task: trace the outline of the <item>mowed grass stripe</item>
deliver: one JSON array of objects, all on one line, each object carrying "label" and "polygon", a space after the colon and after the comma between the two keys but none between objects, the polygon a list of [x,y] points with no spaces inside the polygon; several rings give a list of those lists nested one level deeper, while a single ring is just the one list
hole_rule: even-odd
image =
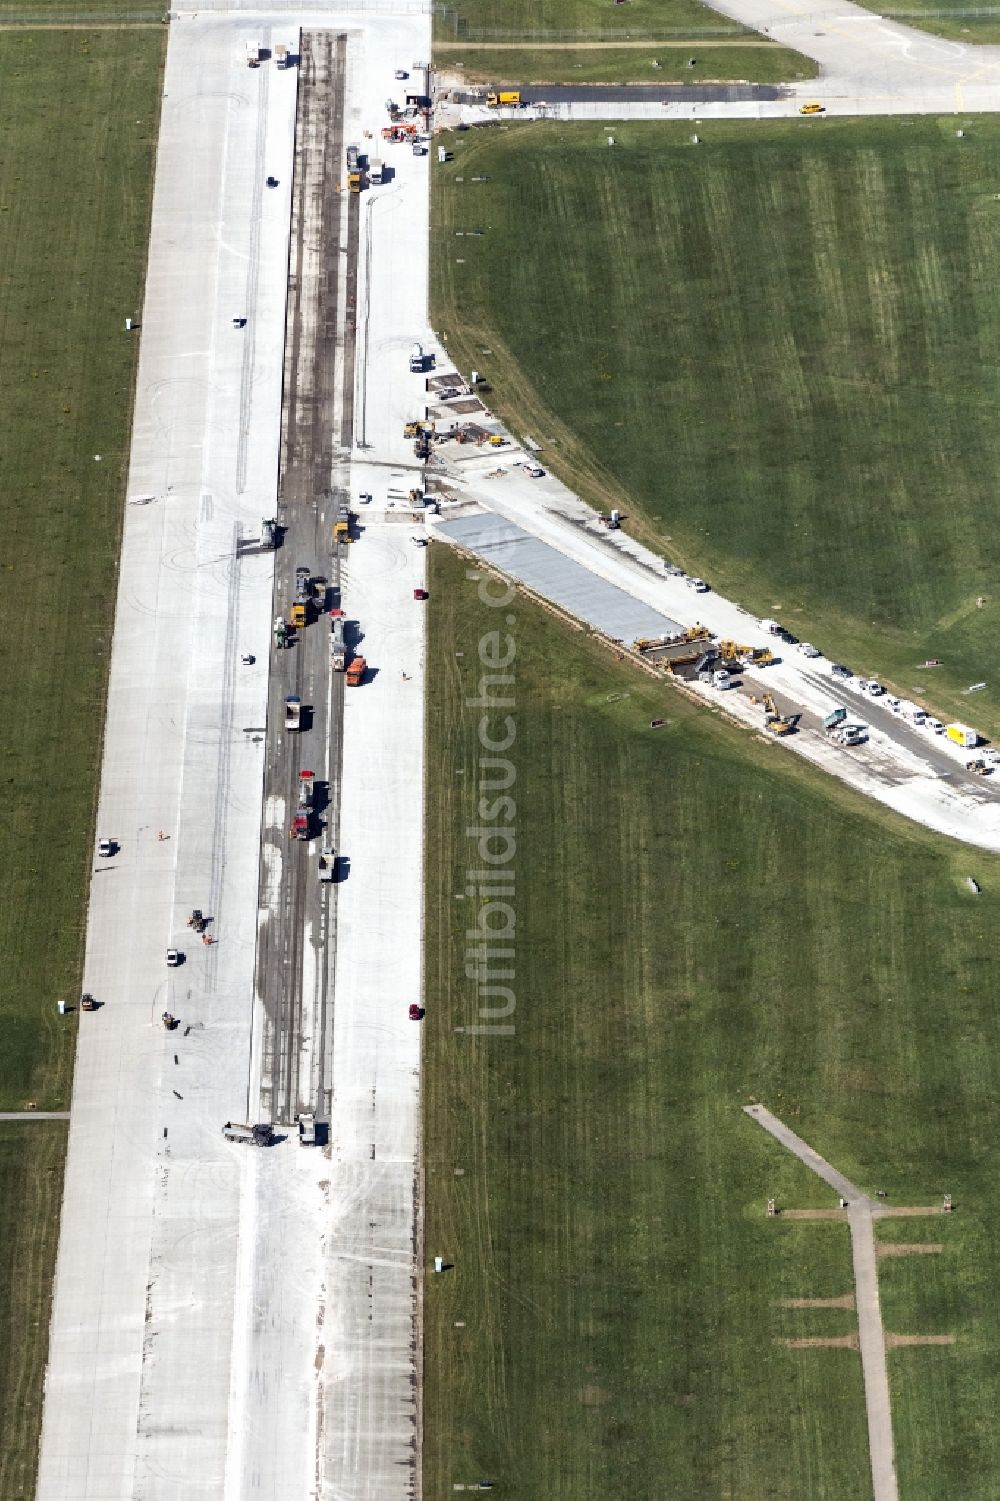
[{"label": "mowed grass stripe", "polygon": [[[989,266],[1000,229],[994,162],[1000,126],[984,118],[959,141],[951,121],[702,124],[697,148],[688,126],[621,126],[613,150],[587,126],[549,126],[453,138],[456,168],[435,178],[434,310],[460,368],[483,368],[493,387],[492,401],[516,429],[548,444],[546,459],[599,505],[616,499],[638,534],[763,615],[780,603],[791,627],[864,673],[878,673],[902,692],[1000,735],[1000,709],[992,688],[970,704],[963,689],[974,681],[1000,682],[1000,529],[996,526],[1000,468],[994,415],[1000,393],[996,355],[1000,301]],[[487,233],[458,243],[448,231],[475,222]],[[917,670],[928,657],[945,662],[932,676]]]},{"label": "mowed grass stripe", "polygon": [[429,686],[429,765],[435,768],[427,832],[427,1016],[424,1033],[427,1248],[455,1265],[426,1286],[426,1493],[485,1476],[526,1496],[660,1494],[665,1475],[680,1501],[718,1494],[837,1498],[868,1494],[867,1434],[857,1352],[784,1349],[774,1341],[850,1333],[849,1315],[779,1308],[781,1298],[842,1296],[853,1284],[846,1226],[766,1220],[768,1194],[787,1206],[830,1205],[832,1195],[794,1159],[748,1127],[740,1107],[755,1096],[765,1101],[851,1178],[899,1203],[932,1203],[946,1190],[961,1198],[961,1218],[933,1223],[946,1254],[923,1272],[920,1309],[899,1301],[892,1267],[888,1327],[900,1333],[956,1333],[955,1347],[893,1352],[890,1360],[908,1501],[934,1501],[954,1483],[978,1501],[991,1497],[999,1454],[989,1418],[1000,1392],[987,1355],[998,1317],[987,1289],[1000,1270],[991,1214],[1000,1184],[991,1145],[998,1122],[995,921],[1000,894],[1000,862],[977,858],[984,894],[968,895],[963,852],[865,806],[626,667],[518,599],[515,614],[516,999],[513,1036],[476,1037],[460,1030],[481,1020],[465,966],[475,910],[466,893],[477,802],[477,646],[484,632],[508,626],[479,604],[460,560],[433,549],[430,657],[443,666]]}]

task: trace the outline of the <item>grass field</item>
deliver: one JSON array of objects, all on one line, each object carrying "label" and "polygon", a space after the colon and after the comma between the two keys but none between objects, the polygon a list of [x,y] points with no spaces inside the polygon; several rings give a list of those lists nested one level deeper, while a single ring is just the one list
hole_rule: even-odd
[{"label": "grass field", "polygon": [[[460,70],[468,83],[518,84],[525,83],[627,83],[652,84],[739,80],[760,83],[777,83],[816,76],[816,66],[799,54],[772,44],[748,46],[737,43],[705,47],[697,41],[678,48],[651,43],[641,49],[608,47],[579,49],[543,48],[518,50],[481,48],[451,50],[439,44],[434,51],[437,69]],[[660,69],[653,69],[653,59],[660,63]]]},{"label": "grass field", "polygon": [[[902,4],[886,9],[877,6],[868,0],[868,7],[885,17],[941,37],[980,44],[994,44],[1000,41],[1000,11],[995,10],[990,14],[991,7],[973,5],[964,0],[921,0],[907,0]],[[859,0],[863,5],[867,0]]]},{"label": "grass field", "polygon": [[[0,859],[5,875],[0,942],[5,958],[0,1107],[63,1106],[68,1098],[76,1022],[56,1017],[56,999],[79,993],[105,685],[137,342],[123,333],[123,318],[141,305],[165,31],[0,33],[0,162],[0,525],[3,537],[0,624],[5,656],[0,679],[5,817],[0,828]],[[61,1128],[38,1125],[0,1134],[0,1244],[0,1499],[31,1495],[63,1144]]]},{"label": "grass field", "polygon": [[[995,415],[1000,395],[1000,295],[990,271],[1000,230],[999,122],[979,117],[958,140],[950,120],[703,124],[697,149],[686,126],[616,126],[616,149],[588,126],[518,127],[452,137],[455,165],[435,176],[432,314],[460,368],[483,370],[493,388],[491,403],[518,429],[546,443],[547,461],[594,501],[619,503],[643,538],[762,614],[775,614],[822,649],[987,732],[1000,733],[999,451]],[[457,252],[452,230],[472,223],[487,231]],[[984,679],[991,686],[971,702],[962,690]],[[945,663],[934,673],[915,670],[929,657]]]},{"label": "grass field", "polygon": [[435,38],[441,40],[554,42],[581,39],[669,38],[672,32],[685,36],[714,33],[731,34],[743,28],[696,0],[634,0],[620,9],[604,0],[448,0],[435,9]]},{"label": "grass field", "polygon": [[[779,1299],[840,1296],[852,1287],[846,1228],[766,1220],[767,1196],[786,1206],[830,1203],[829,1191],[742,1115],[742,1104],[759,1097],[852,1178],[902,1204],[955,1196],[955,1216],[885,1228],[884,1238],[942,1240],[943,1255],[883,1263],[887,1328],[897,1333],[955,1333],[952,1349],[906,1349],[889,1357],[904,1501],[992,1501],[1000,1458],[997,1306],[1000,1064],[995,928],[1000,909],[1000,863],[926,836],[647,679],[520,599],[499,609],[482,605],[459,560],[432,551],[428,765],[437,769],[428,800],[425,1073],[426,1251],[454,1265],[425,1288],[425,1495],[485,1477],[522,1497],[761,1497],[839,1501],[870,1495],[860,1359],[847,1350],[787,1351],[775,1339],[849,1333],[849,1313],[782,1309]],[[470,901],[466,871],[483,866],[474,830],[495,817],[516,831],[516,855],[502,866],[514,915]],[[477,998],[469,933],[514,921],[512,997]],[[479,657],[505,655],[513,637],[512,706],[487,712],[486,732],[513,765],[481,767]],[[985,889],[973,899],[961,879],[973,867]],[[487,806],[503,783],[516,809]],[[468,1029],[511,1026],[510,1036]]]}]

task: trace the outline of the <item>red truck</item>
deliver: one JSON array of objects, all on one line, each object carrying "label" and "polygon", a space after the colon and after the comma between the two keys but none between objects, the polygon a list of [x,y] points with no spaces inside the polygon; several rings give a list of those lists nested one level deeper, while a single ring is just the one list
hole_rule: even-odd
[{"label": "red truck", "polygon": [[346,686],[358,686],[363,682],[367,667],[366,659],[362,657],[354,657],[346,672]]}]

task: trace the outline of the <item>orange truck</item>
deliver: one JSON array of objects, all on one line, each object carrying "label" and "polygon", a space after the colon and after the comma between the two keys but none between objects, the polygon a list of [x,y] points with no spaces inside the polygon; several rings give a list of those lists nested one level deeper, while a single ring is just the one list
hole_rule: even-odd
[{"label": "orange truck", "polygon": [[367,665],[365,658],[361,657],[354,657],[351,662],[346,672],[346,686],[359,686],[362,682],[366,671]]}]

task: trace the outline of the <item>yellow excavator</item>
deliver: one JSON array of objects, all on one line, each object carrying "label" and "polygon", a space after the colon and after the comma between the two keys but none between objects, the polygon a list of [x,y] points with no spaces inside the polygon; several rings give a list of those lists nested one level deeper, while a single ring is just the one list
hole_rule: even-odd
[{"label": "yellow excavator", "polygon": [[774,698],[770,693],[766,693],[763,698],[763,704],[765,712],[765,728],[775,735],[782,736],[790,733],[794,728],[794,719],[778,712]]}]

